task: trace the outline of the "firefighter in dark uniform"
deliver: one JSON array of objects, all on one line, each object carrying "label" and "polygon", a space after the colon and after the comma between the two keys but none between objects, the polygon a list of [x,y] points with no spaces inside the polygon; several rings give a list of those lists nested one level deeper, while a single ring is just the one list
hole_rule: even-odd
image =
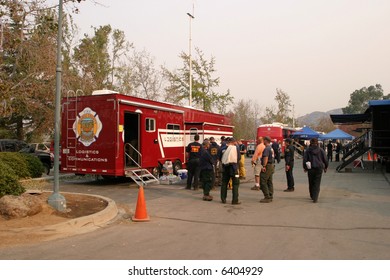
[{"label": "firefighter in dark uniform", "polygon": [[187,184],[186,189],[191,189],[192,181],[194,190],[198,190],[199,186],[200,166],[199,166],[201,154],[203,148],[199,141],[200,137],[197,133],[194,137],[194,142],[192,142],[186,147],[187,165],[188,175],[187,180]]},{"label": "firefighter in dark uniform", "polygon": [[213,171],[212,188],[216,187],[216,179],[218,171],[218,153],[220,148],[219,146],[216,142],[214,137],[210,137],[210,142],[209,151],[213,159]]},{"label": "firefighter in dark uniform", "polygon": [[273,175],[275,168],[274,159],[275,161],[275,156],[274,151],[271,146],[271,138],[267,135],[264,139],[265,148],[262,155],[261,162],[262,167],[260,175],[260,188],[264,194],[264,198],[259,201],[262,203],[268,203],[273,201]]},{"label": "firefighter in dark uniform", "polygon": [[285,169],[287,181],[287,189],[284,190],[284,192],[293,192],[294,190],[294,179],[293,174],[294,160],[295,148],[292,144],[292,140],[288,138],[288,139],[285,140],[286,146],[284,155],[285,157]]}]

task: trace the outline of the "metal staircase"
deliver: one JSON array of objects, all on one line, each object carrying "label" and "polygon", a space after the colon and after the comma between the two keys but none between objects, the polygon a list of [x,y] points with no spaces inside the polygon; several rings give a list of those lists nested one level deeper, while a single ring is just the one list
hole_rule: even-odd
[{"label": "metal staircase", "polygon": [[141,169],[143,168],[139,169],[129,169],[125,170],[125,174],[127,178],[128,177],[132,178],[135,183],[139,186],[143,186],[148,185],[155,184],[159,183],[159,180],[154,176],[146,169]]},{"label": "metal staircase", "polygon": [[297,155],[303,156],[304,152],[304,146],[297,142],[298,141],[293,141],[292,143],[295,148],[295,151],[299,154]]},{"label": "metal staircase", "polygon": [[[146,169],[142,168],[141,165],[134,158],[130,156],[131,151],[135,152],[137,156],[137,157],[140,161],[139,162],[142,162],[142,156],[140,152],[133,146],[129,143],[125,143],[125,154],[127,165],[125,162],[125,175],[126,177],[130,177],[138,186],[143,186],[148,185],[155,184],[159,183],[159,180],[152,174]],[[128,163],[132,163],[130,168]]]},{"label": "metal staircase", "polygon": [[365,154],[371,148],[365,143],[367,143],[366,139],[368,138],[368,132],[367,132],[348,144],[343,147],[343,151],[344,151],[342,159],[342,163],[335,168],[339,172],[344,168],[355,161],[357,159]]}]

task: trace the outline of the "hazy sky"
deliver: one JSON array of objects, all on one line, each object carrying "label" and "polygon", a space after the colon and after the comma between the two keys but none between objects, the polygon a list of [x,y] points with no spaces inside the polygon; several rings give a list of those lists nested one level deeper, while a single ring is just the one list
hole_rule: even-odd
[{"label": "hazy sky", "polygon": [[199,47],[207,57],[214,56],[216,60],[217,75],[221,78],[220,92],[225,92],[228,88],[236,99],[242,98],[256,100],[263,107],[275,104],[274,99],[277,87],[288,93],[295,105],[295,117],[314,111],[325,111],[346,106],[352,92],[365,86],[381,84],[386,94],[390,92],[390,0],[229,0],[97,0],[101,5],[95,5],[88,0],[79,4],[80,13],[73,17],[83,33],[92,34],[91,26],[110,25],[125,32],[128,41],[133,43],[138,50],[146,49],[156,60],[157,65],[165,64],[169,69],[180,67],[182,63],[178,56],[181,51],[189,52],[189,19],[187,12],[192,13],[193,3],[195,7],[192,29],[193,47]]}]

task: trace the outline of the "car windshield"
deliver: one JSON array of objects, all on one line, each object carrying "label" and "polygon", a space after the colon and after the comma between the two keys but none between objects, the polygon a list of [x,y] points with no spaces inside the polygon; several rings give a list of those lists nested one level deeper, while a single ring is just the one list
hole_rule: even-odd
[{"label": "car windshield", "polygon": [[34,148],[31,146],[26,146],[22,148],[19,152],[25,153],[29,153],[34,152]]}]

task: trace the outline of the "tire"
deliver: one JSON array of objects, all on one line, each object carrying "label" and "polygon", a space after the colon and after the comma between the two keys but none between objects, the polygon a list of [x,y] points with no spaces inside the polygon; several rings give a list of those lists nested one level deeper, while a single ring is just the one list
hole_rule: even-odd
[{"label": "tire", "polygon": [[157,178],[161,177],[160,176],[161,170],[161,168],[160,163],[158,167],[154,167],[151,171],[152,175],[156,177]]},{"label": "tire", "polygon": [[173,165],[173,171],[174,175],[178,175],[178,170],[182,169],[182,164],[180,160],[176,160]]},{"label": "tire", "polygon": [[47,163],[43,163],[44,170],[44,174],[49,175],[50,173],[50,167]]}]

